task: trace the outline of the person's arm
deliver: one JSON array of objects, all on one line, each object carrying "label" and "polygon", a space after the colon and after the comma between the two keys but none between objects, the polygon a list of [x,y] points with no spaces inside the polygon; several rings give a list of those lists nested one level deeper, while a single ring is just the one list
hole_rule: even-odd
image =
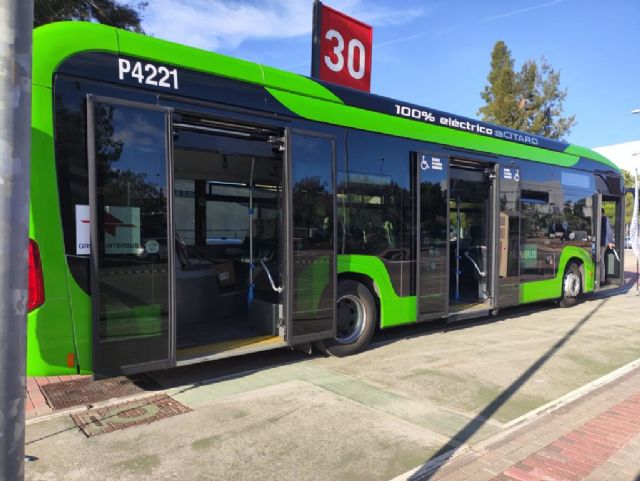
[{"label": "person's arm", "polygon": [[610,249],[614,249],[615,245],[614,242],[613,231],[610,222],[608,218],[606,218],[606,244]]}]

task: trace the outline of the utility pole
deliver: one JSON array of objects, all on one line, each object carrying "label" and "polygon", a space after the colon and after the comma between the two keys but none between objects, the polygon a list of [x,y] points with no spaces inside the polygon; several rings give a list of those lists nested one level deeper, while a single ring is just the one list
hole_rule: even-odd
[{"label": "utility pole", "polygon": [[29,184],[31,132],[31,76],[33,9],[33,0],[0,0],[0,481],[20,481],[24,479],[24,455],[25,429],[24,402],[26,378],[26,323],[28,286],[27,282],[29,219]]}]

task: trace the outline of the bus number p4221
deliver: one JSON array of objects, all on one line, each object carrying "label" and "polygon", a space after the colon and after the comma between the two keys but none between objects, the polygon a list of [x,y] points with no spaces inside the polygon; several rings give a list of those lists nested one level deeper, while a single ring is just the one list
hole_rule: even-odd
[{"label": "bus number p4221", "polygon": [[151,63],[145,63],[138,61],[132,61],[122,58],[118,58],[118,75],[120,80],[127,78],[133,78],[140,84],[142,84],[178,90],[178,74],[177,69],[170,69],[165,66],[158,66]]}]

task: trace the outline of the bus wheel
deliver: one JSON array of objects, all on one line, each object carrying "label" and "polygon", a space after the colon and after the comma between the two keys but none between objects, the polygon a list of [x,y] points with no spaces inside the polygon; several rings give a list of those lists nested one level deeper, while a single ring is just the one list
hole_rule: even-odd
[{"label": "bus wheel", "polygon": [[338,294],[336,318],[337,322],[337,333],[334,339],[320,341],[315,344],[318,349],[328,355],[342,357],[357,353],[365,348],[369,342],[375,330],[377,315],[376,303],[369,289],[364,284],[351,280],[341,280],[338,284]]},{"label": "bus wheel", "polygon": [[572,262],[566,267],[563,279],[562,290],[562,296],[560,302],[560,307],[570,307],[576,304],[577,299],[581,292],[582,282],[581,276],[578,264],[574,262]]}]

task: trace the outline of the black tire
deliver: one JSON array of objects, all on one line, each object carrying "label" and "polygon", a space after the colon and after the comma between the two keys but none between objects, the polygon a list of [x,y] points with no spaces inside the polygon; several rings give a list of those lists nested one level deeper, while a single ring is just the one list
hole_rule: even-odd
[{"label": "black tire", "polygon": [[579,266],[576,262],[570,262],[566,267],[561,287],[562,291],[562,296],[559,303],[560,306],[565,308],[573,306],[577,303],[579,295],[582,293],[582,286],[583,284],[582,277]]},{"label": "black tire", "polygon": [[341,280],[338,284],[338,297],[336,317],[338,326],[336,338],[316,342],[315,346],[322,352],[328,355],[339,357],[345,357],[361,351],[367,346],[375,330],[378,318],[376,305],[373,295],[365,284],[351,280]]}]

